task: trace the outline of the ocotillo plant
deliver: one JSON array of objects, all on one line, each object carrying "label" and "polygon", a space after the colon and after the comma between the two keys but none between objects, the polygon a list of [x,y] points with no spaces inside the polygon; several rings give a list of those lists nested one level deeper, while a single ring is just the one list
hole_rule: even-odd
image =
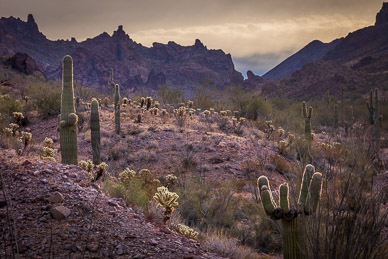
[{"label": "ocotillo plant", "polygon": [[98,164],[100,163],[100,132],[99,111],[99,104],[97,100],[98,99],[93,98],[91,104],[91,118],[90,122],[91,134],[92,152],[93,154],[93,163],[97,165]]},{"label": "ocotillo plant", "polygon": [[68,55],[63,58],[62,88],[61,107],[61,113],[59,117],[60,145],[61,155],[63,164],[78,164],[77,134],[77,127],[78,117],[75,113],[74,101],[73,78],[73,61],[71,56]]},{"label": "ocotillo plant", "polygon": [[334,128],[338,128],[338,109],[336,103],[334,106]]},{"label": "ocotillo plant", "polygon": [[146,100],[146,109],[149,110],[152,104],[152,98],[151,97],[147,97]]},{"label": "ocotillo plant", "polygon": [[304,102],[303,101],[302,108],[303,112],[303,116],[305,119],[305,138],[308,140],[312,140],[311,127],[311,119],[313,109],[310,105],[309,109],[307,113],[306,103]]},{"label": "ocotillo plant", "polygon": [[303,258],[304,255],[301,249],[302,247],[303,235],[298,228],[298,224],[304,225],[303,219],[305,218],[300,214],[310,215],[316,211],[320,197],[322,185],[322,174],[315,171],[315,167],[309,164],[305,167],[297,206],[296,210],[290,207],[289,196],[289,188],[287,183],[280,185],[279,190],[279,206],[274,201],[268,179],[266,176],[260,176],[257,182],[262,204],[267,215],[269,215],[272,219],[277,220],[281,219],[282,225],[283,255],[285,259],[298,259]]},{"label": "ocotillo plant", "polygon": [[117,83],[115,86],[115,110],[114,108],[115,116],[115,130],[116,134],[120,134],[120,97],[119,86]]}]

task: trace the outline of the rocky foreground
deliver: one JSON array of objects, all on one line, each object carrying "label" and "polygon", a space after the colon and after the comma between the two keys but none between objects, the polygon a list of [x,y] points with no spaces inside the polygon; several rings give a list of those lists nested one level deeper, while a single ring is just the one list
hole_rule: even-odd
[{"label": "rocky foreground", "polygon": [[0,258],[12,257],[16,252],[15,241],[16,236],[20,258],[221,258],[204,250],[199,243],[173,232],[165,226],[147,221],[145,216],[126,206],[123,200],[110,198],[98,191],[98,186],[91,183],[87,172],[82,170],[77,166],[41,161],[34,157],[18,157],[14,151],[0,149],[0,169],[2,184],[0,188],[0,217],[1,227],[0,238],[1,242],[0,251]]}]

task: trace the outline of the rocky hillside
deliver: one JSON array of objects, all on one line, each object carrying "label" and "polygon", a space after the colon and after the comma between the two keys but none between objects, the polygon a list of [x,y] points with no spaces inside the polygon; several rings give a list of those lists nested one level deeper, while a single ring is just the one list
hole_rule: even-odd
[{"label": "rocky hillside", "polygon": [[[335,95],[340,93],[340,87],[344,86],[349,90],[354,92],[365,93],[375,87],[377,87],[388,90],[388,3],[384,3],[382,9],[377,15],[375,25],[371,26],[349,33],[346,37],[341,40],[333,41],[334,46],[324,53],[317,52],[316,57],[321,56],[317,61],[309,63],[305,63],[301,69],[296,71],[282,80],[265,84],[262,89],[265,94],[271,96],[280,96],[278,95],[303,99],[320,96],[328,90],[330,93]],[[302,58],[298,54],[299,52],[279,65],[280,69],[285,64],[292,62],[302,64]],[[273,71],[268,74],[276,78]]]},{"label": "rocky hillside", "polygon": [[199,243],[173,232],[162,225],[158,225],[149,221],[141,214],[126,206],[123,200],[108,197],[98,191],[97,185],[91,185],[88,173],[76,166],[40,161],[31,156],[19,159],[13,151],[0,149],[0,167],[2,179],[1,194],[4,190],[8,195],[6,200],[1,195],[0,202],[0,220],[2,228],[2,242],[1,257],[12,255],[12,249],[16,249],[13,240],[13,235],[17,236],[20,258],[221,258],[202,249]]},{"label": "rocky hillside", "polygon": [[263,79],[274,80],[279,80],[287,77],[297,70],[301,69],[304,65],[309,63],[314,62],[320,59],[331,50],[340,43],[342,39],[337,39],[329,43],[324,43],[318,40],[314,40],[297,52],[286,59],[278,65],[263,75]]},{"label": "rocky hillside", "polygon": [[234,84],[243,84],[243,76],[235,70],[230,54],[226,54],[221,50],[209,50],[200,40],[196,40],[194,46],[181,46],[172,41],[167,44],[155,43],[149,48],[133,41],[125,32],[121,26],[111,35],[105,32],[91,39],[78,43],[74,38],[69,41],[60,40],[54,41],[49,40],[39,31],[38,26],[31,14],[26,23],[20,19],[12,17],[0,19],[0,56],[11,55],[17,52],[26,53],[36,61],[40,68],[49,79],[61,79],[61,59],[67,54],[73,56],[74,62],[75,80],[86,86],[108,91],[108,84],[111,68],[115,70],[114,80],[121,85],[122,90],[129,92],[142,89],[155,90],[164,84],[174,87],[179,87],[187,94],[192,93],[197,85],[207,79],[211,79],[218,87]]}]

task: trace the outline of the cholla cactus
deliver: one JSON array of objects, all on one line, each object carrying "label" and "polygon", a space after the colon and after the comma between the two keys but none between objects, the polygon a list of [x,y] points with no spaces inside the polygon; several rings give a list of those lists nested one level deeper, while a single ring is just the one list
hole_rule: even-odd
[{"label": "cholla cactus", "polygon": [[164,224],[167,224],[167,221],[170,219],[175,207],[179,205],[178,204],[177,200],[179,197],[176,193],[172,192],[171,192],[165,187],[159,187],[158,186],[157,191],[153,197],[153,198],[157,203],[158,205],[164,209],[164,218],[163,220]]},{"label": "cholla cactus", "polygon": [[182,106],[178,109],[174,109],[174,115],[176,119],[176,121],[178,125],[181,129],[184,127],[186,120],[187,117],[186,112],[186,108]]},{"label": "cholla cactus", "polygon": [[160,107],[160,103],[157,101],[155,101],[154,106],[155,108],[159,108]]},{"label": "cholla cactus", "polygon": [[123,106],[128,104],[128,98],[124,97],[122,100],[123,104]]},{"label": "cholla cactus", "polygon": [[84,161],[86,160],[81,160],[78,165],[84,170],[85,170],[90,173],[93,170],[94,166],[93,162],[90,160]]},{"label": "cholla cactus", "polygon": [[219,115],[225,117],[223,116],[227,116],[227,112],[225,111],[220,111]]},{"label": "cholla cactus", "polygon": [[51,138],[45,137],[44,141],[44,145],[47,147],[52,148],[53,142],[53,140]]},{"label": "cholla cactus", "polygon": [[167,182],[167,188],[169,189],[174,186],[178,179],[175,175],[171,174],[168,174],[165,178]]},{"label": "cholla cactus", "polygon": [[153,99],[151,97],[147,97],[146,100],[146,110],[149,110],[152,104]]},{"label": "cholla cactus", "polygon": [[96,176],[95,177],[93,181],[97,181],[100,178],[106,173],[106,168],[109,166],[104,162],[103,162],[98,165],[97,166]]},{"label": "cholla cactus", "polygon": [[9,137],[13,136],[13,133],[11,128],[4,128],[3,131],[6,136]]},{"label": "cholla cactus", "polygon": [[19,125],[14,123],[10,123],[9,126],[12,132],[12,136],[16,136],[19,135],[18,128],[19,130]]},{"label": "cholla cactus", "polygon": [[147,180],[149,177],[151,173],[150,170],[146,169],[141,169],[139,172],[140,177],[144,179],[145,180]]},{"label": "cholla cactus", "polygon": [[279,141],[278,145],[278,149],[280,153],[280,154],[284,154],[286,152],[286,148],[287,146],[285,141],[284,140],[280,140],[282,141]]},{"label": "cholla cactus", "polygon": [[15,118],[16,122],[20,127],[22,123],[22,121],[24,118],[24,117],[23,113],[19,112],[13,112],[13,117]]},{"label": "cholla cactus", "polygon": [[21,140],[24,145],[24,149],[26,148],[31,141],[32,139],[32,134],[28,132],[23,132],[25,131],[21,132],[22,136],[21,135]]},{"label": "cholla cactus", "polygon": [[[303,217],[297,217],[300,214],[310,215],[316,211],[320,197],[322,185],[322,174],[315,171],[315,167],[309,164],[305,168],[298,200],[297,209],[294,209],[290,207],[288,183],[282,184],[279,188],[279,200],[280,208],[276,203],[273,198],[268,179],[266,176],[259,177],[257,182],[262,204],[267,215],[276,220],[282,219],[283,255],[285,259],[295,259],[302,258],[301,246],[300,242],[303,237],[301,232],[300,234],[298,230],[298,222],[303,220]],[[299,222],[302,224],[305,222]]]},{"label": "cholla cactus", "polygon": [[209,117],[211,113],[210,112],[209,110],[205,110],[204,112],[203,110],[203,114],[205,117]]},{"label": "cholla cactus", "polygon": [[42,148],[42,154],[40,156],[41,159],[44,160],[49,161],[56,162],[56,159],[54,158],[55,152],[56,151],[52,148],[46,146]]},{"label": "cholla cactus", "polygon": [[140,106],[142,109],[145,103],[145,99],[146,98],[142,97],[140,99]]},{"label": "cholla cactus", "polygon": [[279,137],[282,137],[284,135],[285,131],[282,127],[279,127],[278,129]]},{"label": "cholla cactus", "polygon": [[198,235],[198,232],[187,226],[182,224],[178,224],[176,230],[181,234],[191,239],[196,240]]},{"label": "cholla cactus", "polygon": [[312,140],[311,127],[311,118],[313,110],[314,109],[310,106],[307,113],[306,103],[304,101],[302,104],[302,108],[303,116],[305,120],[305,136],[306,140]]},{"label": "cholla cactus", "polygon": [[131,169],[127,168],[119,174],[119,179],[123,184],[128,185],[136,175],[136,172],[133,170],[129,170]]},{"label": "cholla cactus", "polygon": [[193,108],[193,101],[189,100],[188,102],[187,100],[187,107],[189,108]]}]

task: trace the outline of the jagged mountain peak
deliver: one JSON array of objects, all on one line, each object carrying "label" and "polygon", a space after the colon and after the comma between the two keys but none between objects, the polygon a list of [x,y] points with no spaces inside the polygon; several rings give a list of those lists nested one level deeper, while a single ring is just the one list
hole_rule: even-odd
[{"label": "jagged mountain peak", "polygon": [[381,9],[377,14],[376,16],[376,20],[375,25],[379,25],[386,24],[388,23],[388,2],[384,2]]}]

